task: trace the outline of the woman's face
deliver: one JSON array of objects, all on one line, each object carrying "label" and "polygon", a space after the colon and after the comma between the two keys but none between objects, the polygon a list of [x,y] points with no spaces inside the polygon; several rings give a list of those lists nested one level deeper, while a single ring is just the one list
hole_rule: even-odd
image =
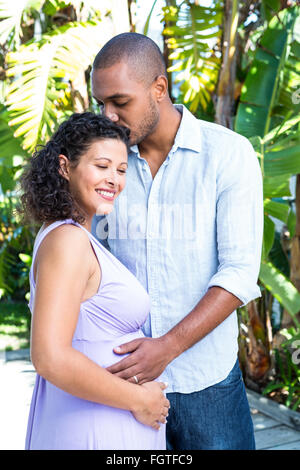
[{"label": "woman's face", "polygon": [[68,176],[70,191],[80,207],[88,217],[92,217],[96,214],[98,215],[107,214],[111,212],[113,208],[114,201],[119,194],[124,189],[126,181],[127,159],[127,150],[126,146],[121,140],[115,139],[104,139],[93,142],[87,152],[82,155],[77,166],[73,168],[65,161],[68,166]]}]

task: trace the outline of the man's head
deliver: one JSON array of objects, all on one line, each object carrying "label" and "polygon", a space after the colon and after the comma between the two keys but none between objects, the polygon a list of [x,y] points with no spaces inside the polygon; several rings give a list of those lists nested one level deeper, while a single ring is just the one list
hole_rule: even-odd
[{"label": "man's head", "polygon": [[131,144],[139,143],[154,131],[159,121],[160,111],[160,105],[163,100],[168,99],[167,86],[167,75],[164,60],[159,48],[152,40],[143,35],[135,33],[123,33],[111,39],[98,53],[94,61],[92,75],[92,89],[94,97],[103,108],[104,114],[114,121],[129,128],[131,133],[130,140]]}]

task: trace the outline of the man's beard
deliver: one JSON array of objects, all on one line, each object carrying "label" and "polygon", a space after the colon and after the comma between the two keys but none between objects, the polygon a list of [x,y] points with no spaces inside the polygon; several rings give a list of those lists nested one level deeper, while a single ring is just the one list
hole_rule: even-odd
[{"label": "man's beard", "polygon": [[148,111],[143,120],[141,124],[139,125],[134,133],[130,130],[130,146],[136,145],[140,143],[153,132],[159,121],[159,113],[155,106],[154,102],[150,97],[149,102],[149,106]]}]

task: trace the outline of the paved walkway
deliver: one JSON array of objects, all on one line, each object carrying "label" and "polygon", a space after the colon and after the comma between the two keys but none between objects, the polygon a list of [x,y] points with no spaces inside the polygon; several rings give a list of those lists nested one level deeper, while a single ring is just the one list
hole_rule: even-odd
[{"label": "paved walkway", "polygon": [[27,359],[21,359],[6,361],[2,353],[2,361],[0,352],[0,445],[0,450],[23,450],[24,446],[27,423],[29,409],[35,378],[35,372],[31,362]]},{"label": "paved walkway", "polygon": [[[20,352],[0,353],[0,450],[23,450],[29,409],[35,378],[35,371],[28,357],[28,351]],[[276,414],[266,408],[267,414],[261,412],[261,408],[259,404],[260,411],[256,407],[256,397],[251,395],[250,400],[255,433],[256,445],[257,449],[280,450],[300,450],[300,432],[280,421],[278,416],[274,419]]]}]

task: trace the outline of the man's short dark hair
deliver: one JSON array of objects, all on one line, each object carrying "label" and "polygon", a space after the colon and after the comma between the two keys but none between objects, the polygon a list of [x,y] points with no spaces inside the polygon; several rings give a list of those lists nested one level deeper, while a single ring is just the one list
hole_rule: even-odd
[{"label": "man's short dark hair", "polygon": [[93,70],[108,68],[122,61],[128,63],[133,77],[138,81],[146,83],[152,83],[154,79],[161,75],[167,77],[167,73],[164,58],[159,48],[155,42],[146,36],[138,33],[123,33],[114,37],[105,44],[95,57],[93,65]]}]

